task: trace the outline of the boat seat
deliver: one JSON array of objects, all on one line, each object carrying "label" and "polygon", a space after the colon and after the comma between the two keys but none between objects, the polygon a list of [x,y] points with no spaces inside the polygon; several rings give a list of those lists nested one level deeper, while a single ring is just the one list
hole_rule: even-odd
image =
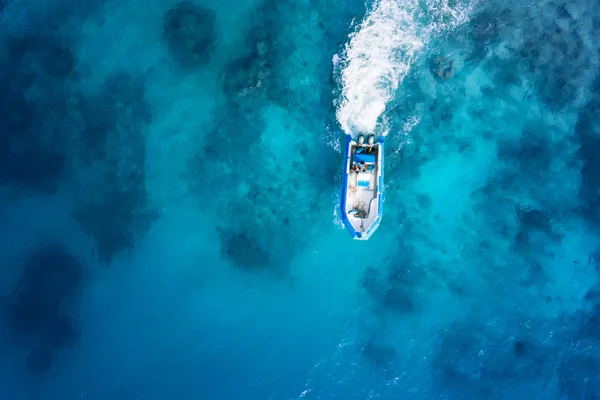
[{"label": "boat seat", "polygon": [[366,164],[373,164],[376,162],[376,158],[374,154],[356,153],[355,153],[353,162],[358,163],[363,162]]},{"label": "boat seat", "polygon": [[357,186],[361,188],[369,188],[371,179],[371,174],[368,172],[362,172],[357,174]]}]

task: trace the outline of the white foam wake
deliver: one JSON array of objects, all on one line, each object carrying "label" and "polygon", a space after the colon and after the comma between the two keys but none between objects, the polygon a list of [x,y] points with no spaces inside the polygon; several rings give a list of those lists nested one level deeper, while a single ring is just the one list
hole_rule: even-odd
[{"label": "white foam wake", "polygon": [[410,70],[413,61],[419,52],[435,34],[458,25],[467,20],[470,6],[448,6],[447,2],[452,0],[375,0],[374,5],[356,31],[351,34],[341,57],[336,54],[333,59],[334,66],[338,73],[338,83],[341,87],[341,97],[338,101],[336,115],[343,130],[348,134],[369,133],[387,134],[384,127],[377,128],[388,103],[393,99],[396,89]]}]

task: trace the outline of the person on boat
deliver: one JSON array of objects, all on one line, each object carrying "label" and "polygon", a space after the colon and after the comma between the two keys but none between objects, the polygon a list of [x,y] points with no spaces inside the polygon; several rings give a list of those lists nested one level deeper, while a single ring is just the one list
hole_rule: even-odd
[{"label": "person on boat", "polygon": [[358,163],[354,163],[351,169],[352,172],[356,172],[357,174],[359,172],[359,168],[357,164]]}]

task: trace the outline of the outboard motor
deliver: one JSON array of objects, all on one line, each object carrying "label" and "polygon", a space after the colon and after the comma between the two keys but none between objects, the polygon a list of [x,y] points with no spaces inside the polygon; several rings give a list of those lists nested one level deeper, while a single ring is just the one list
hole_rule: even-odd
[{"label": "outboard motor", "polygon": [[363,145],[364,143],[364,137],[363,135],[359,135],[358,139],[358,143],[359,145]]},{"label": "outboard motor", "polygon": [[374,135],[370,135],[368,138],[368,143],[369,145],[373,145],[374,143]]}]

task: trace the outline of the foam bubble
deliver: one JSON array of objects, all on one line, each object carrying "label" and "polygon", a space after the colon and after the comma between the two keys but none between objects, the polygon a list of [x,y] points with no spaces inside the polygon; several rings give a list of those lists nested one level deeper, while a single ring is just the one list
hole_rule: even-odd
[{"label": "foam bubble", "polygon": [[409,72],[414,59],[429,40],[444,30],[460,25],[466,21],[471,6],[448,6],[447,0],[431,0],[423,3],[418,0],[376,0],[372,8],[356,31],[352,33],[341,57],[334,57],[334,67],[338,72],[338,83],[341,87],[341,97],[338,102],[336,116],[343,130],[348,134],[355,136],[360,133],[384,134],[379,131],[386,129],[381,119],[387,105],[393,98],[398,86]]}]

